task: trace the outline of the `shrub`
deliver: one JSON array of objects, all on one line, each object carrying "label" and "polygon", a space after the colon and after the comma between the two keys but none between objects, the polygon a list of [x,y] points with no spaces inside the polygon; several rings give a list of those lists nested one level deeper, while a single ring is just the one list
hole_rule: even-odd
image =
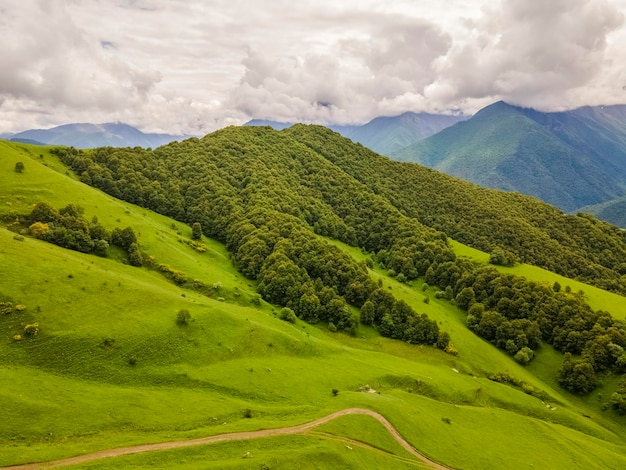
[{"label": "shrub", "polygon": [[519,363],[523,365],[527,365],[533,358],[534,354],[533,350],[527,347],[524,347],[518,351],[514,356],[514,359]]},{"label": "shrub", "polygon": [[280,310],[279,317],[280,319],[291,323],[295,323],[297,318],[293,310],[287,307],[285,307]]},{"label": "shrub", "polygon": [[33,337],[39,334],[39,325],[38,323],[34,323],[32,324],[27,324],[24,328],[24,334],[27,336]]},{"label": "shrub", "polygon": [[192,226],[192,240],[201,240],[202,236],[202,227],[200,223],[199,222],[195,222]]},{"label": "shrub", "polygon": [[333,388],[332,391],[333,396],[337,396],[339,392],[339,390],[335,388]]},{"label": "shrub", "polygon": [[0,313],[5,314],[11,314],[13,311],[14,307],[12,302],[0,302]]},{"label": "shrub", "polygon": [[181,309],[177,314],[177,321],[176,319],[177,324],[182,325],[187,325],[191,319],[191,316],[189,311],[185,309]]},{"label": "shrub", "polygon": [[24,171],[25,167],[24,163],[22,162],[16,162],[15,167],[15,172],[20,173],[21,173]]},{"label": "shrub", "polygon": [[333,332],[337,332],[337,328],[332,321],[328,325],[328,327],[329,331]]}]

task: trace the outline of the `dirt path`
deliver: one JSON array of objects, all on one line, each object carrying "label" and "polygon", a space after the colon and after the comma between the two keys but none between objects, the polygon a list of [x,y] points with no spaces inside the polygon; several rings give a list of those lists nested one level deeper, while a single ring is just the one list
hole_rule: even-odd
[{"label": "dirt path", "polygon": [[353,414],[361,414],[368,415],[378,420],[390,433],[399,444],[418,459],[432,468],[440,470],[449,470],[449,468],[436,463],[421,454],[406,441],[386,418],[373,411],[360,408],[349,408],[331,414],[311,422],[295,426],[264,430],[228,433],[200,438],[185,440],[142,445],[106,450],[69,458],[49,462],[28,464],[6,467],[2,468],[14,470],[29,470],[59,467],[84,463],[105,458],[138,453],[202,445],[221,442],[253,439],[284,435],[303,434],[338,417]]}]

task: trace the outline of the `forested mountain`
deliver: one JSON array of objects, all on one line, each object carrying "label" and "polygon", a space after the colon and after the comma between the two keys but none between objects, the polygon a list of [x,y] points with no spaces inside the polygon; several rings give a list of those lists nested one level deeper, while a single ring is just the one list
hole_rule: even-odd
[{"label": "forested mountain", "polygon": [[[389,155],[438,132],[460,121],[467,119],[467,116],[407,112],[397,116],[389,116],[377,117],[363,125],[328,125],[329,128],[348,138],[365,146],[380,154]],[[277,130],[281,130],[290,127],[293,123],[262,120],[255,119],[248,122],[245,126],[269,126]]]},{"label": "forested mountain", "polygon": [[587,107],[560,113],[543,113],[498,102],[481,110],[470,119],[450,127],[435,135],[395,153],[393,157],[402,161],[413,161],[484,186],[533,195],[566,211],[574,211],[584,206],[600,203],[623,195],[626,191],[626,106]]},{"label": "forested mountain", "polygon": [[346,137],[365,146],[378,153],[385,155],[390,155],[425,138],[433,135],[447,128],[460,121],[467,120],[466,116],[406,112],[398,116],[388,117],[378,117],[363,125],[345,128],[328,126]]},{"label": "forested mountain", "polygon": [[[245,205],[256,214],[264,206],[270,211],[294,217],[304,228],[374,252],[391,249],[407,223],[420,243],[436,243],[435,252],[447,252],[446,246],[439,243],[446,235],[487,252],[501,247],[523,261],[612,290],[626,292],[626,280],[620,277],[626,269],[626,234],[618,228],[584,215],[565,215],[557,209],[528,196],[485,189],[418,165],[390,161],[322,126],[296,125],[283,131],[275,131],[267,127],[226,128],[200,139],[192,139],[151,150],[103,149],[66,157],[83,181],[101,188],[114,195],[189,223],[200,221],[206,234],[228,242],[230,225],[236,224]],[[258,275],[261,259],[249,271],[252,276]],[[229,207],[223,214],[217,210],[221,207]],[[280,227],[292,225],[285,221]]]},{"label": "forested mountain", "polygon": [[581,212],[586,212],[591,214],[602,220],[605,220],[613,224],[626,229],[626,195],[597,205],[586,206],[580,209]]},{"label": "forested mountain", "polygon": [[47,129],[37,129],[29,130],[12,135],[10,140],[21,142],[36,142],[49,145],[65,145],[80,148],[91,148],[108,146],[115,147],[157,147],[176,140],[180,140],[185,137],[166,134],[144,133],[129,125],[123,123],[85,124],[69,124]]},{"label": "forested mountain", "polygon": [[[238,269],[245,276],[258,281],[258,291],[267,301],[292,309],[300,319],[313,323],[321,320],[353,332],[359,322],[375,325],[382,335],[414,343],[436,344],[447,351],[450,337],[425,315],[420,315],[370,279],[366,266],[320,240],[317,235],[333,238],[373,254],[375,259],[403,282],[423,277],[428,284],[437,286],[462,309],[469,311],[468,327],[525,363],[532,359],[534,349],[544,342],[552,343],[558,351],[584,355],[581,364],[566,357],[566,370],[561,378],[563,386],[578,393],[587,393],[596,386],[595,374],[625,367],[626,332],[605,312],[593,312],[581,297],[493,270],[457,258],[447,242],[448,236],[490,252],[493,264],[513,264],[518,259],[621,293],[626,293],[626,232],[587,215],[571,216],[531,197],[481,188],[414,164],[393,162],[321,126],[296,125],[280,132],[267,127],[227,128],[204,137],[170,144],[154,150],[101,148],[86,153],[73,149],[56,149],[61,159],[80,175],[81,180],[120,198],[190,224],[226,244]],[[609,354],[607,345],[623,343],[615,354]],[[349,312],[348,303],[361,310],[359,318]],[[582,367],[586,378],[576,378]]]}]

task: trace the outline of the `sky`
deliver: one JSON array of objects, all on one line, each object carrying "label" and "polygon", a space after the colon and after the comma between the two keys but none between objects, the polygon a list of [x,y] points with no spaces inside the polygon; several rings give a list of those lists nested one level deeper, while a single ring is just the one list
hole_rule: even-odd
[{"label": "sky", "polygon": [[377,116],[416,112],[470,114],[497,100],[550,112],[588,105],[626,104],[626,0],[313,0],[0,0],[0,134],[77,122],[125,122],[148,132],[201,135],[231,124],[241,124],[253,118],[282,121],[351,124],[364,123]]}]

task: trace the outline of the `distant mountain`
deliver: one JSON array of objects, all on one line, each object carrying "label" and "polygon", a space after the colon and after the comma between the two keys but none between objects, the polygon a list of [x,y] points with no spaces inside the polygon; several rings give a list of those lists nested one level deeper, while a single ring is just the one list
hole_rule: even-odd
[{"label": "distant mountain", "polygon": [[626,195],[600,204],[580,208],[580,211],[592,214],[598,218],[609,222],[615,225],[626,229]]},{"label": "distant mountain", "polygon": [[68,124],[49,129],[39,129],[29,130],[12,135],[10,140],[21,142],[36,142],[48,145],[65,145],[80,148],[90,148],[107,146],[116,147],[135,147],[154,148],[176,140],[181,140],[186,136],[181,136],[165,134],[145,133],[129,125],[122,123],[113,123],[97,124],[81,123],[79,124]]},{"label": "distant mountain", "polygon": [[332,129],[356,142],[358,142],[376,152],[385,155],[389,155],[400,150],[425,138],[433,135],[461,121],[466,120],[468,116],[441,115],[425,113],[418,113],[407,112],[398,116],[390,117],[377,117],[363,126],[339,127],[328,126]]},{"label": "distant mountain", "polygon": [[503,102],[497,102],[481,110],[470,119],[456,124],[432,136],[394,153],[392,157],[401,161],[413,161],[487,187],[519,192],[537,197],[566,211],[574,211],[584,206],[601,203],[626,194],[626,106],[587,107],[565,112],[548,113],[512,106]]},{"label": "distant mountain", "polygon": [[7,140],[8,140],[15,134],[11,133],[0,133],[0,139]]},{"label": "distant mountain", "polygon": [[[387,155],[400,150],[420,140],[435,134],[452,125],[469,117],[462,115],[444,115],[407,112],[397,116],[390,116],[378,117],[362,125],[328,125],[327,127],[350,139],[363,145],[378,153]],[[290,127],[296,123],[254,119],[244,124],[244,126],[269,126],[276,130],[280,130]]]}]

